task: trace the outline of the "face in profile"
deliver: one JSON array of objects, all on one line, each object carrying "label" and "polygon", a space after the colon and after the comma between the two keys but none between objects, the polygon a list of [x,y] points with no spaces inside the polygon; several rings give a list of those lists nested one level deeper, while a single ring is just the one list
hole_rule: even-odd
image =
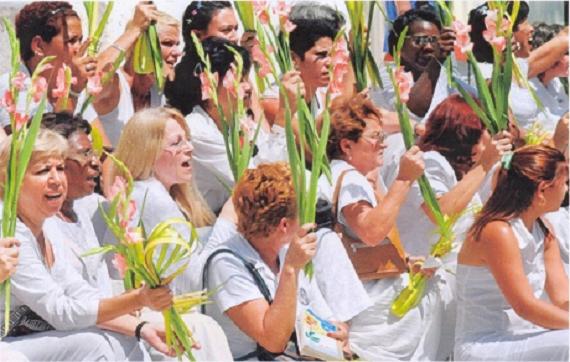
[{"label": "face in profile", "polygon": [[156,178],[168,189],[177,184],[187,183],[191,181],[192,177],[192,152],[193,148],[187,134],[182,126],[175,120],[175,119],[171,118],[166,121],[162,146],[157,159],[154,165],[154,173]]},{"label": "face in profile", "polygon": [[97,184],[97,178],[100,173],[100,163],[99,158],[94,152],[91,141],[86,133],[82,131],[76,131],[68,139],[69,148],[67,157],[65,163],[65,172],[68,182],[68,198],[73,199],[77,199],[89,195],[93,193]]}]

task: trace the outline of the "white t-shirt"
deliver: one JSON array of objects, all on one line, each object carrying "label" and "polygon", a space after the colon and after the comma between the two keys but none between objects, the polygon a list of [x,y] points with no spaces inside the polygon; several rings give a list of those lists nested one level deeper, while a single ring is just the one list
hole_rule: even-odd
[{"label": "white t-shirt", "polygon": [[538,120],[544,128],[547,131],[551,133],[555,130],[557,122],[563,115],[569,111],[569,99],[559,78],[556,78],[550,81],[546,86],[536,77],[529,80],[529,82],[534,88],[538,97],[541,101],[544,107],[544,111],[538,113]]},{"label": "white t-shirt", "polygon": [[342,185],[339,192],[338,199],[337,212],[338,222],[344,226],[348,235],[354,238],[358,238],[356,234],[351,230],[346,221],[342,211],[344,207],[361,201],[366,201],[373,207],[377,207],[377,202],[373,188],[364,175],[359,172],[352,166],[345,161],[336,159],[330,162],[332,178],[332,184],[329,183],[325,175],[320,176],[318,186],[320,195],[328,200],[332,202],[333,196],[337,182],[342,172],[346,170],[351,170],[345,174]]},{"label": "white t-shirt", "polygon": [[[522,85],[517,82],[513,75],[509,97],[509,106],[512,111],[519,125],[523,128],[527,129],[537,120],[544,122],[548,118],[548,114],[543,114],[534,100],[530,91]],[[456,62],[456,73],[459,78],[475,87],[475,76],[471,71],[469,74],[467,63],[461,62]],[[484,78],[489,79],[492,77],[493,64],[489,63],[478,63],[479,68]],[[528,74],[528,59],[516,58],[516,61],[524,77]],[[550,131],[553,122],[550,120],[544,124],[545,128]]]},{"label": "white t-shirt", "polygon": [[[437,229],[436,225],[432,223],[421,207],[424,202],[418,183],[414,182],[406,200],[400,210],[397,220],[398,228],[400,232],[400,237],[405,249],[410,255],[417,256],[425,256],[429,255],[431,245],[437,241],[438,237],[435,233]],[[425,170],[424,173],[428,180],[436,196],[440,196],[448,192],[457,185],[457,179],[454,170],[444,156],[435,151],[429,151],[424,153]],[[472,221],[472,212],[466,212],[456,223],[454,229],[456,237],[455,241],[454,250],[457,251],[460,243],[464,240],[464,235]],[[467,208],[481,204],[479,195],[476,193]],[[452,251],[449,255],[453,255]],[[451,260],[455,260],[451,256]]]},{"label": "white t-shirt", "polygon": [[201,106],[195,106],[192,112],[185,117],[192,136],[193,153],[192,164],[194,172],[193,173],[197,187],[206,200],[210,208],[216,213],[223,207],[230,195],[229,189],[233,188],[234,184],[233,175],[228,160],[223,135],[212,118],[207,113]]},{"label": "white t-shirt", "polygon": [[[90,327],[96,325],[100,297],[99,292],[88,284],[74,268],[65,262],[66,258],[61,252],[63,249],[57,240],[51,241],[55,258],[55,262],[51,268],[47,268],[38,243],[29,228],[22,223],[18,222],[16,228],[16,238],[21,242],[18,267],[11,278],[11,310],[15,311],[18,306],[26,305],[57,330],[75,330]],[[4,321],[4,303],[0,303],[0,320]]]},{"label": "white t-shirt", "polygon": [[[109,297],[113,295],[108,269],[104,259],[104,255],[100,254],[84,257],[80,256],[88,251],[101,246],[95,233],[91,219],[92,215],[89,209],[81,207],[81,205],[75,204],[73,208],[76,213],[78,219],[76,223],[67,222],[56,216],[47,219],[43,226],[44,233],[47,239],[58,242],[54,244],[54,248],[60,246],[64,249],[60,252],[66,256],[65,262],[76,270],[83,278],[87,282],[94,288],[98,289],[102,297]],[[92,198],[91,195],[86,198]]]},{"label": "white t-shirt", "polygon": [[[118,70],[116,74],[117,74],[119,82],[119,100],[117,106],[110,112],[103,115],[99,114],[99,119],[103,127],[105,132],[113,147],[116,147],[119,141],[123,129],[126,124],[135,113],[134,105],[130,86],[122,70]],[[150,92],[150,104],[149,108],[158,107],[165,103],[164,98],[159,93],[156,86],[152,85]]]}]

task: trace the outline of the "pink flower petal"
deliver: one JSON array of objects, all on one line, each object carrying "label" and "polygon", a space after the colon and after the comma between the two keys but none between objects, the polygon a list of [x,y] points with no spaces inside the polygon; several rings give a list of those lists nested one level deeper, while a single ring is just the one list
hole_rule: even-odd
[{"label": "pink flower petal", "polygon": [[127,270],[127,266],[125,258],[120,254],[119,253],[115,253],[112,262],[113,266],[117,269],[121,278],[124,278],[126,270]]},{"label": "pink flower petal", "polygon": [[27,76],[26,74],[20,71],[18,71],[12,80],[12,83],[18,91],[24,91],[26,88],[25,81],[26,83]]},{"label": "pink flower petal", "polygon": [[24,113],[14,112],[14,116],[15,126],[16,131],[19,131],[22,127],[26,125],[30,117]]},{"label": "pink flower petal", "polygon": [[46,78],[39,76],[34,81],[32,85],[32,97],[34,102],[38,103],[46,92],[47,92],[48,88],[48,84]]}]

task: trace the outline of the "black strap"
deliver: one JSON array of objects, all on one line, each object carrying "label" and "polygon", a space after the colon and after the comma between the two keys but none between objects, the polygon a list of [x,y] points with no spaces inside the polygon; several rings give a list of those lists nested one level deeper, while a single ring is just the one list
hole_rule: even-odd
[{"label": "black strap", "polygon": [[[214,257],[220,254],[225,253],[231,254],[241,261],[247,269],[252,276],[255,282],[263,296],[266,301],[271,305],[273,301],[269,289],[263,279],[259,272],[255,267],[255,265],[238,254],[232,250],[228,249],[218,249],[210,255],[208,257],[203,268],[202,277],[202,287],[207,289],[208,281],[208,269],[210,264]],[[202,313],[206,314],[205,313],[205,305],[201,305]]]},{"label": "black strap", "polygon": [[[272,304],[273,300],[268,287],[257,269],[256,269],[254,264],[232,250],[228,249],[219,249],[209,255],[204,265],[202,273],[202,288],[207,288],[208,282],[208,269],[214,257],[220,254],[225,253],[231,254],[241,261],[248,270],[268,304]],[[242,361],[251,359],[256,356],[260,360],[264,360],[266,361],[273,360],[281,354],[274,354],[264,349],[261,345],[257,344],[256,350],[235,359],[237,361]],[[299,349],[296,343],[295,333],[293,333],[290,340],[293,341],[297,350]],[[204,303],[201,307],[202,314],[205,314],[205,306]]]}]

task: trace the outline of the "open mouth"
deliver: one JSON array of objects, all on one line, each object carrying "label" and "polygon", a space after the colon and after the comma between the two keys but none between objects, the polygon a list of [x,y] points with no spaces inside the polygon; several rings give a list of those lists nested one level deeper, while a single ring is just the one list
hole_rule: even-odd
[{"label": "open mouth", "polygon": [[53,194],[45,195],[45,198],[49,201],[55,201],[61,199],[63,197],[63,193],[56,193],[58,194]]},{"label": "open mouth", "polygon": [[181,166],[184,168],[191,169],[192,165],[191,164],[191,160],[187,160],[183,162],[182,161]]}]

